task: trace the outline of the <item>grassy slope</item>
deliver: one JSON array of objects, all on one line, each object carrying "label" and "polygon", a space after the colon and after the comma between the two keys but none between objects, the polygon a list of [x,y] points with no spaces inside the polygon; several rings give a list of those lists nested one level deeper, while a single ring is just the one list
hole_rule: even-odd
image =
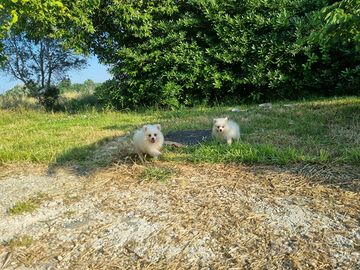
[{"label": "grassy slope", "polygon": [[189,109],[184,108],[172,111],[149,109],[136,112],[128,111],[117,112],[109,111],[100,112],[91,109],[74,114],[68,113],[48,113],[19,106],[15,109],[2,109],[0,121],[0,165],[17,161],[28,161],[47,164],[69,161],[84,162],[94,151],[99,145],[118,136],[122,136],[128,131],[132,132],[144,124],[151,123],[158,123],[162,125],[164,134],[170,131],[181,130],[211,129],[213,117],[227,117],[239,123],[241,130],[241,140],[230,147],[224,144],[218,145],[212,141],[200,148],[192,148],[180,150],[173,150],[167,147],[163,159],[170,161],[213,162],[240,162],[285,164],[295,162],[331,162],[360,163],[360,97],[349,97],[296,103],[295,107],[284,107],[281,103],[274,104],[273,109],[262,109],[255,105],[240,107],[248,111],[238,112],[229,112],[230,107],[216,107],[212,108],[200,107]]}]

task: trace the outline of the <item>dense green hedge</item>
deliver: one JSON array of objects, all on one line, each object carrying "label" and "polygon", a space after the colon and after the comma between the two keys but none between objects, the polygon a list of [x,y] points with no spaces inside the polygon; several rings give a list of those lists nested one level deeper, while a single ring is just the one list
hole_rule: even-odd
[{"label": "dense green hedge", "polygon": [[173,107],[228,100],[244,101],[250,99],[260,101],[281,98],[295,99],[309,94],[330,95],[355,94],[359,93],[360,63],[359,54],[354,49],[353,44],[300,44],[296,41],[318,27],[313,25],[311,13],[327,5],[328,1],[320,0],[309,1],[305,0],[247,0],[237,1],[233,0],[147,1],[113,1],[103,1],[100,11],[93,18],[96,32],[88,37],[88,43],[92,49],[105,63],[113,65],[112,71],[116,79],[108,82],[97,88],[96,93],[105,104],[119,107],[135,105],[159,105]]}]

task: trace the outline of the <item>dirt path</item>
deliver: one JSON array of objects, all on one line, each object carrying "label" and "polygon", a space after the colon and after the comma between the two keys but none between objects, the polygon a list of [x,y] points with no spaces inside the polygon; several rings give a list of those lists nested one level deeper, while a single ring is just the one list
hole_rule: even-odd
[{"label": "dirt path", "polygon": [[[0,248],[0,269],[203,269],[360,269],[359,186],[360,172],[358,168],[312,165],[294,165],[283,169],[274,166],[212,165],[174,165],[159,162],[146,166],[118,163],[97,171],[79,175],[77,168],[12,167],[0,168],[0,239],[3,244]],[[35,212],[9,216],[6,212],[14,205],[38,195],[38,191],[47,194]],[[140,181],[149,178],[144,172],[148,167],[171,172],[171,178],[166,181]],[[23,241],[29,238],[34,242],[28,246],[8,246],[12,239]]]}]

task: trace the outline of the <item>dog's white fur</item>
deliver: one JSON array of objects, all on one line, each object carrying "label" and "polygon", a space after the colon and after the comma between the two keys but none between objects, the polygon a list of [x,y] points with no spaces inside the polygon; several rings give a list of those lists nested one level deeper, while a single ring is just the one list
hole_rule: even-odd
[{"label": "dog's white fur", "polygon": [[240,130],[239,125],[235,122],[230,120],[229,121],[227,117],[225,118],[215,118],[213,119],[213,123],[212,136],[218,139],[222,140],[226,140],[229,145],[231,145],[232,141],[232,139],[239,141],[240,137]]},{"label": "dog's white fur", "polygon": [[156,158],[162,154],[159,150],[162,146],[164,141],[164,137],[161,131],[161,127],[160,123],[155,125],[144,125],[141,129],[136,131],[133,137],[133,140],[135,148],[138,154],[140,155],[144,154],[148,154]]}]

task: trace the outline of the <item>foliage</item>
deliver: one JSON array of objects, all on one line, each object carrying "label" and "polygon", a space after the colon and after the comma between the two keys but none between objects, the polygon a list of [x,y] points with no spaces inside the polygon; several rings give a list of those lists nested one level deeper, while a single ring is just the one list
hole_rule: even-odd
[{"label": "foliage", "polygon": [[72,84],[70,79],[69,78],[65,78],[56,86],[60,89],[60,93],[73,92],[79,92],[77,93],[84,92],[94,92],[95,88],[101,86],[102,83],[95,83],[92,79],[88,79],[83,82],[82,84],[78,83],[76,83]]},{"label": "foliage", "polygon": [[[301,40],[302,42],[306,40],[312,42],[325,42],[329,41],[334,42],[349,42],[353,41],[356,45],[356,48],[359,52],[360,48],[360,0],[342,0],[342,1],[333,3],[332,5],[324,7],[320,12],[316,13],[314,17],[314,24],[321,27],[316,31],[311,32],[311,35]],[[325,24],[322,23],[325,21]]]},{"label": "foliage", "polygon": [[240,101],[265,101],[271,99],[285,98],[294,99],[303,97],[311,93],[327,96],[358,93],[359,85],[359,56],[351,43],[346,46],[339,44],[302,45],[297,43],[298,39],[307,35],[314,26],[311,14],[327,4],[327,0],[305,1],[241,1],[237,0],[223,1],[198,0],[186,1],[132,1],[119,3],[115,1],[102,1],[98,12],[92,17],[93,25],[98,31],[88,36],[87,43],[89,47],[104,63],[113,65],[112,72],[117,79],[105,84],[95,92],[106,106],[110,104],[116,107],[147,105],[157,105],[174,108],[184,105],[208,104],[228,99]]},{"label": "foliage", "polygon": [[[94,31],[90,18],[97,8],[99,4],[99,0],[88,0],[84,1],[80,0],[71,1],[55,0],[3,0],[0,6],[0,63],[2,66],[7,58],[3,50],[3,40],[11,36],[9,32],[10,27],[19,23],[19,21],[26,22],[22,26],[23,30],[30,34],[39,38],[49,37],[55,39],[60,39],[66,43],[68,47],[76,48],[76,52],[81,52],[81,44],[84,33]],[[22,20],[18,19],[21,15]]]},{"label": "foliage", "polygon": [[[333,1],[321,0],[310,1],[302,0],[296,1],[284,0],[279,2],[269,1],[211,0],[171,1],[167,0],[155,1],[88,0],[84,1],[42,1],[39,6],[39,0],[15,1],[6,0],[3,6],[7,12],[3,20],[10,24],[12,17],[20,29],[39,40],[45,37],[56,38],[68,48],[72,48],[79,52],[94,53],[105,63],[113,66],[112,71],[116,79],[106,84],[111,90],[101,87],[96,92],[105,105],[121,108],[130,106],[155,105],[174,108],[179,107],[183,104],[190,105],[214,103],[229,100],[262,102],[267,100],[281,98],[300,98],[310,93],[325,95],[357,94],[359,90],[359,55],[354,48],[358,35],[358,0],[346,0],[316,12]],[[340,44],[327,44],[327,37],[322,35],[321,29],[334,33],[334,39],[354,37],[352,42],[344,46]],[[310,45],[297,42],[314,30],[319,30],[323,38],[319,38],[320,43]],[[324,15],[327,20],[326,25],[322,21],[313,20],[317,13]]]},{"label": "foliage", "polygon": [[89,91],[91,91],[95,89],[95,83],[92,79],[88,79],[84,81],[84,84]]},{"label": "foliage", "polygon": [[9,109],[11,110],[17,108],[27,109],[31,110],[35,109],[39,109],[38,102],[39,104],[39,100],[32,97],[21,95],[11,96],[13,95],[0,95],[0,109]]},{"label": "foliage", "polygon": [[13,88],[6,91],[5,95],[8,96],[26,96],[30,95],[30,90],[25,86],[21,84],[16,84]]},{"label": "foliage", "polygon": [[44,105],[45,109],[49,111],[49,110],[53,109],[55,104],[59,97],[59,94],[60,92],[58,88],[54,86],[50,86],[45,92],[43,97]]},{"label": "foliage", "polygon": [[60,95],[59,101],[57,105],[57,109],[63,111],[72,112],[83,111],[84,109],[91,108],[96,110],[101,108],[97,98],[91,91],[87,91],[79,92],[70,91],[64,93]]},{"label": "foliage", "polygon": [[122,91],[121,88],[121,84],[115,79],[110,79],[112,80],[108,80],[101,85],[96,88],[94,94],[98,97],[98,101],[102,103],[104,107],[111,108],[123,109],[126,106],[127,102],[125,102],[131,98],[131,96],[126,91]]},{"label": "foliage", "polygon": [[12,1],[9,0],[4,3],[0,3],[0,66],[4,66],[4,61],[8,59],[4,53],[3,50],[3,45],[1,41],[3,39],[8,36],[9,30],[12,24],[16,22],[18,18],[17,14],[15,9],[10,7],[9,5]]},{"label": "foliage", "polygon": [[[101,110],[101,105],[97,98],[93,93],[89,91],[77,92],[72,91],[60,94],[58,99],[55,103],[53,108],[49,108],[48,110],[52,110],[58,112],[60,111],[69,113],[73,113],[90,109]],[[0,95],[0,109],[19,110],[17,109],[28,110],[39,110],[39,98],[22,95],[9,95],[6,91],[6,95]]]},{"label": "foliage", "polygon": [[72,84],[70,79],[68,78],[66,78],[62,80],[57,86],[59,89],[61,93],[63,93],[67,91],[69,90],[67,89],[70,89]]}]

